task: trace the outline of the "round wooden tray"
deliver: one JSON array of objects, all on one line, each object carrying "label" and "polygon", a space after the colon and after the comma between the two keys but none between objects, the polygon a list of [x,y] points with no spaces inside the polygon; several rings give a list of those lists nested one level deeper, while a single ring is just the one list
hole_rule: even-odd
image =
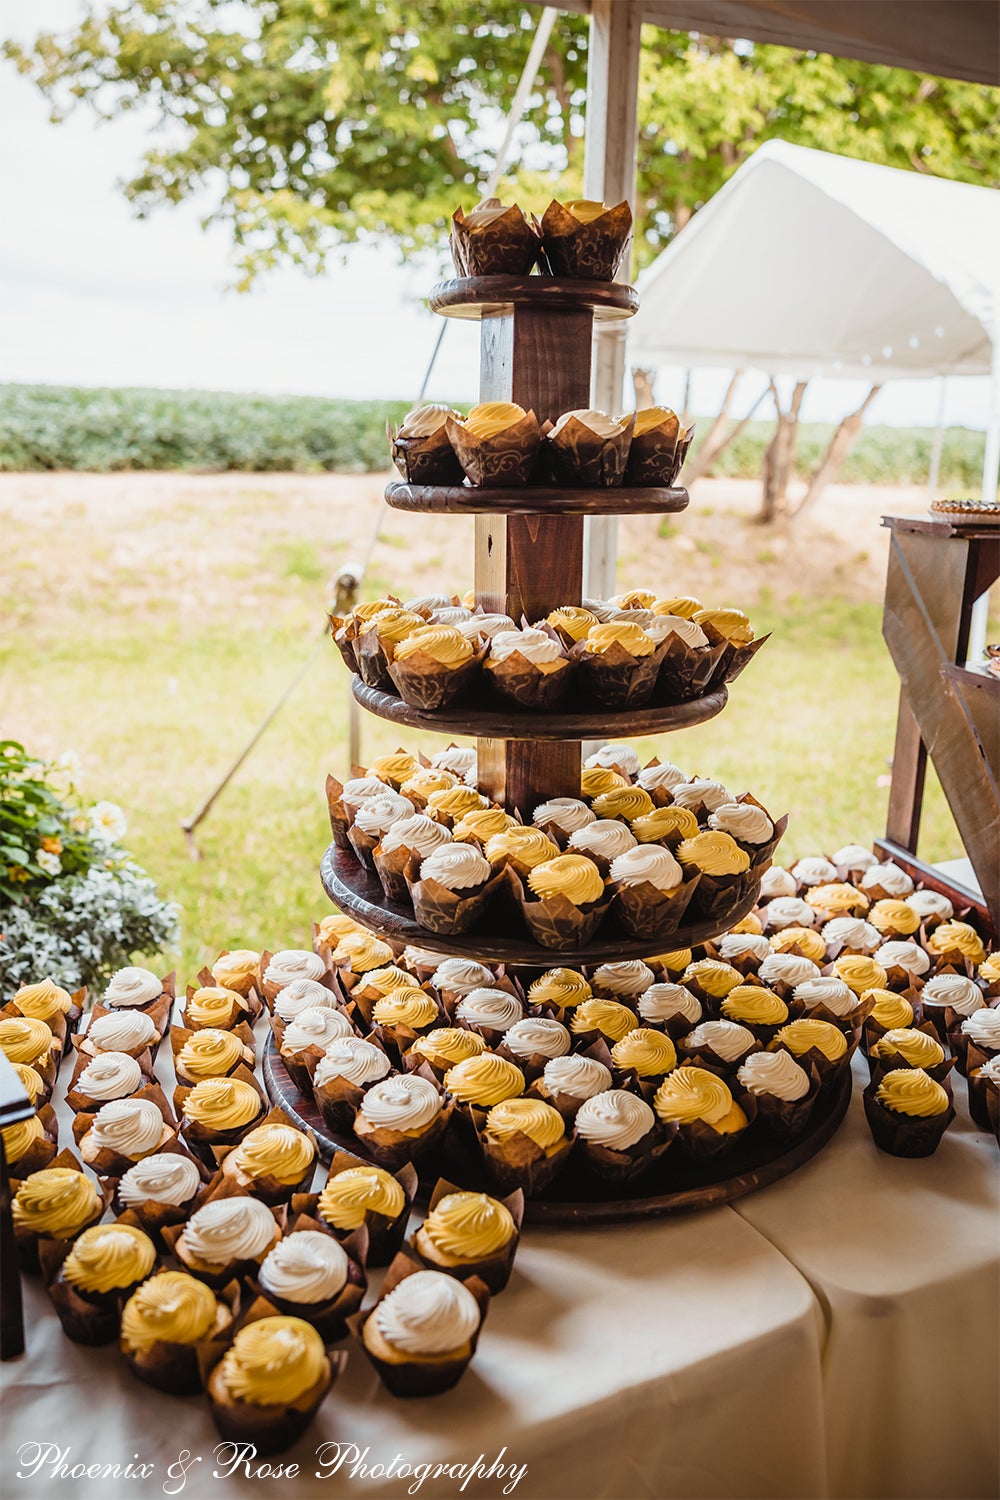
[{"label": "round wooden tray", "polygon": [[585,946],[563,950],[545,948],[535,943],[513,915],[499,919],[510,924],[497,930],[495,914],[488,912],[489,930],[442,936],[418,924],[410,906],[388,901],[377,875],[363,866],[353,855],[330,843],[320,866],[321,881],[329,898],[342,911],[384,939],[447,954],[471,957],[487,962],[542,969],[565,964],[574,966],[645,957],[651,953],[680,950],[700,944],[733,926],[752,910],[760,893],[753,891],[726,913],[709,921],[681,925],[673,934],[659,942],[603,931]]},{"label": "round wooden tray", "polygon": [[357,674],[352,677],[353,698],[367,711],[385,720],[441,734],[476,736],[508,740],[552,740],[625,739],[676,730],[709,720],[722,712],[729,698],[726,686],[686,702],[621,711],[595,709],[591,714],[564,712],[549,714],[519,708],[511,703],[489,708],[467,703],[432,712],[413,708],[396,694],[369,686]]},{"label": "round wooden tray", "polygon": [[432,310],[445,316],[474,320],[510,314],[515,306],[525,304],[553,309],[564,308],[572,309],[589,308],[597,321],[615,321],[633,316],[639,308],[638,294],[633,287],[622,283],[528,274],[524,276],[499,275],[452,279],[437,284],[431,290],[429,303]]},{"label": "round wooden tray", "polygon": [[[787,1176],[815,1156],[832,1138],[845,1116],[851,1098],[852,1074],[847,1068],[839,1092],[820,1102],[807,1134],[791,1144],[763,1136],[720,1157],[696,1162],[674,1146],[641,1181],[616,1190],[571,1163],[543,1195],[526,1200],[526,1222],[565,1225],[644,1219],[723,1205]],[[335,1149],[346,1153],[365,1163],[364,1149],[354,1135],[331,1133],[314,1102],[304,1097],[292,1082],[270,1033],[266,1040],[261,1072],[270,1101],[284,1109],[296,1125],[315,1133],[321,1158],[328,1162]],[[439,1176],[467,1188],[483,1189],[482,1178],[471,1155],[450,1134],[433,1166],[423,1165],[419,1197],[428,1198]]]},{"label": "round wooden tray", "polygon": [[575,488],[571,486],[537,486],[486,488],[468,485],[442,486],[414,485],[399,480],[387,484],[384,497],[388,506],[402,511],[428,513],[551,515],[607,515],[653,513],[676,513],[684,510],[690,501],[684,488],[647,487],[614,487]]}]

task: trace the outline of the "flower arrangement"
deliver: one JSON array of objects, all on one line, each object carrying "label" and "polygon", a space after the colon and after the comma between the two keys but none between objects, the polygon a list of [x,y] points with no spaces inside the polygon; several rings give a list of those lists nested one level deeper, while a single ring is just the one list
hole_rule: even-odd
[{"label": "flower arrangement", "polygon": [[18,741],[0,740],[0,998],[6,998],[21,984],[46,974],[69,990],[98,984],[138,953],[151,955],[175,943],[179,932],[177,907],[160,899],[153,880],[133,862],[121,843],[128,828],[121,808],[106,800],[88,805],[78,792],[79,761],[71,751],[52,762],[31,755]]}]

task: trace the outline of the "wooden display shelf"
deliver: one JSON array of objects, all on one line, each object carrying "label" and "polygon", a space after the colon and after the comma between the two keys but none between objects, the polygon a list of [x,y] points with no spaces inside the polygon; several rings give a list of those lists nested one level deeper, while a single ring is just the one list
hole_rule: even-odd
[{"label": "wooden display shelf", "polygon": [[580,516],[679,513],[687,507],[689,499],[686,489],[661,487],[615,487],[576,488],[560,485],[489,488],[468,485],[444,486],[424,486],[392,481],[385,489],[385,500],[390,507],[401,511],[440,514],[549,516]]},{"label": "wooden display shelf", "polygon": [[598,321],[615,321],[632,317],[638,311],[639,301],[635,288],[623,283],[529,274],[525,276],[498,275],[451,279],[437,284],[431,290],[429,301],[431,309],[441,315],[469,320],[479,320],[510,315],[516,307],[528,307],[556,311],[588,311]]},{"label": "wooden display shelf", "polygon": [[589,713],[539,713],[509,704],[485,707],[470,703],[432,712],[414,708],[394,693],[369,686],[356,674],[352,680],[353,696],[363,709],[387,721],[440,734],[490,737],[499,740],[546,740],[550,741],[637,738],[679,729],[710,720],[722,712],[729,698],[726,686],[685,702],[614,711],[596,708]]},{"label": "wooden display shelf", "polygon": [[[840,1089],[821,1099],[807,1133],[790,1144],[764,1135],[737,1145],[731,1153],[703,1161],[691,1160],[675,1144],[640,1181],[616,1189],[571,1163],[543,1195],[525,1201],[525,1222],[560,1225],[639,1220],[719,1206],[777,1181],[803,1166],[829,1142],[842,1122],[850,1102],[853,1076],[847,1067]],[[322,1159],[328,1161],[335,1150],[348,1153],[361,1164],[369,1161],[355,1135],[330,1132],[314,1102],[301,1094],[288,1075],[271,1034],[266,1041],[261,1068],[270,1101],[284,1109],[295,1124],[314,1133]],[[428,1199],[439,1176],[467,1188],[483,1190],[482,1173],[451,1131],[440,1153],[423,1165],[418,1197]]]},{"label": "wooden display shelf", "polygon": [[320,869],[322,884],[331,901],[344,913],[387,941],[514,967],[547,968],[560,965],[580,966],[633,958],[646,958],[652,953],[681,950],[702,943],[740,921],[755,906],[760,891],[753,891],[719,919],[684,924],[665,939],[635,938],[610,930],[602,931],[586,946],[564,950],[541,947],[512,915],[500,918],[503,925],[455,935],[440,935],[418,924],[410,905],[387,900],[378,876],[359,863],[355,857],[331,843],[324,854]]}]

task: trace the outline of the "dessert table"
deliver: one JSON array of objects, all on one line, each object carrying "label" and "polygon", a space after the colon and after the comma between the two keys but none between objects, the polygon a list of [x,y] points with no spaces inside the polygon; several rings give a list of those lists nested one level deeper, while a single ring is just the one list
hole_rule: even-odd
[{"label": "dessert table", "polygon": [[[414,1479],[350,1473],[352,1463],[528,1465],[512,1492],[536,1500],[616,1500],[783,1497],[986,1497],[997,1490],[997,1294],[1000,1278],[995,1141],[970,1122],[958,1079],[956,1120],[934,1158],[910,1162],[880,1155],[870,1141],[857,1088],[848,1117],[830,1146],[797,1174],[730,1207],[673,1219],[571,1230],[527,1228],[508,1290],[494,1302],[474,1363],[454,1393],[410,1402],[392,1399],[357,1348],[304,1442],[272,1462],[302,1464],[294,1480],[212,1475],[216,1434],[203,1400],[171,1398],[136,1382],[114,1349],[85,1349],[66,1340],[39,1284],[26,1280],[27,1355],[3,1367],[3,1493],[44,1500],[64,1490],[81,1500],[121,1500],[172,1492],[203,1500],[260,1494],[405,1496]],[[66,1465],[155,1464],[148,1478],[77,1477],[62,1483],[45,1466],[30,1478],[16,1478],[22,1443],[70,1448]],[[494,1496],[513,1480],[504,1477],[427,1479],[419,1494]],[[192,1463],[180,1490],[166,1473],[185,1450]],[[321,1444],[344,1444],[340,1470],[332,1449],[323,1467],[314,1454]]]}]

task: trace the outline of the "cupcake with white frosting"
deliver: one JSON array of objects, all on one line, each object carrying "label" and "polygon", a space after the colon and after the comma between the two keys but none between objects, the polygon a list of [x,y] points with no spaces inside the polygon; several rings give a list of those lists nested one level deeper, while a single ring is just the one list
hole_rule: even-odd
[{"label": "cupcake with white frosting", "polygon": [[501,696],[527,709],[552,711],[564,701],[573,677],[572,665],[558,632],[546,624],[539,628],[533,627],[498,632],[493,636],[483,666],[488,679]]},{"label": "cupcake with white frosting", "polygon": [[398,818],[389,825],[372,852],[372,860],[388,900],[404,901],[409,893],[404,872],[412,859],[422,859],[443,845],[452,841],[453,836],[451,830],[425,814],[416,812],[411,815]]},{"label": "cupcake with white frosting", "polygon": [[637,840],[626,824],[616,819],[600,819],[591,822],[576,830],[569,836],[568,851],[584,854],[595,863],[603,876],[607,878],[614,860],[637,846]]},{"label": "cupcake with white frosting", "polygon": [[917,914],[926,931],[930,931],[939,924],[951,921],[954,916],[954,908],[952,902],[944,895],[929,889],[920,889],[903,898]]},{"label": "cupcake with white frosting", "polygon": [[[272,954],[262,974],[263,993],[268,1004],[272,1006],[279,992],[296,979],[305,979],[323,983],[328,973],[326,958],[310,950],[281,950]],[[383,792],[385,787],[380,783],[376,783]]]},{"label": "cupcake with white frosting", "polygon": [[585,768],[598,767],[615,770],[630,780],[640,775],[640,763],[638,755],[632,747],[626,744],[613,743],[602,746],[585,759],[584,764]]},{"label": "cupcake with white frosting", "polygon": [[258,1199],[230,1190],[228,1196],[215,1197],[198,1209],[183,1226],[174,1226],[164,1231],[164,1237],[183,1269],[215,1289],[223,1287],[232,1279],[253,1272],[282,1236],[279,1224],[272,1209]]},{"label": "cupcake with white frosting", "polygon": [[531,1086],[529,1093],[556,1108],[567,1122],[572,1123],[582,1102],[610,1089],[612,1082],[611,1068],[606,1063],[586,1053],[569,1053],[547,1061],[541,1075]]},{"label": "cupcake with white frosting", "polygon": [[991,1130],[1000,1143],[1000,1055],[993,1055],[980,1064],[969,1066],[967,1072],[968,1101],[972,1119],[982,1129]]},{"label": "cupcake with white frosting", "polygon": [[570,1052],[572,1039],[569,1029],[556,1019],[544,1016],[527,1016],[515,1022],[505,1033],[497,1050],[501,1057],[510,1058],[524,1073],[529,1083],[539,1076],[550,1059],[562,1057]]},{"label": "cupcake with white frosting", "polygon": [[613,907],[625,931],[635,937],[647,937],[653,941],[664,940],[675,931],[695,890],[697,882],[686,875],[670,850],[658,844],[639,844],[614,858],[610,870],[611,884],[615,894]]},{"label": "cupcake with white frosting", "polygon": [[770,902],[776,899],[786,899],[794,897],[798,888],[796,880],[787,870],[780,866],[772,865],[770,869],[765,871],[761,879],[760,896],[762,902]]},{"label": "cupcake with white frosting", "polygon": [[473,989],[459,999],[454,1007],[454,1018],[457,1025],[478,1032],[489,1047],[495,1046],[512,1026],[524,1016],[524,1007],[518,996],[505,989],[485,986]]},{"label": "cupcake with white frosting", "polygon": [[820,974],[797,983],[793,989],[793,999],[804,1014],[853,1028],[865,1018],[871,1007],[866,1003],[838,976]]},{"label": "cupcake with white frosting", "polygon": [[414,805],[409,799],[385,787],[379,795],[367,798],[358,809],[351,823],[348,834],[351,845],[359,861],[368,869],[375,870],[373,854],[383,838],[397,822],[411,819],[415,813]]},{"label": "cupcake with white frosting", "polygon": [[340,1008],[341,999],[328,985],[305,979],[293,981],[278,993],[270,1014],[270,1025],[278,1046],[282,1043],[286,1026],[308,1010],[331,1010]]},{"label": "cupcake with white frosting", "polygon": [[787,819],[775,824],[762,806],[748,793],[739,798],[722,804],[709,814],[707,821],[710,829],[729,834],[749,856],[752,868],[761,869],[768,864],[783,833]]},{"label": "cupcake with white frosting", "polygon": [[441,846],[408,867],[407,880],[416,919],[429,931],[445,934],[466,932],[481,918],[500,881],[489,862],[477,846],[469,843],[454,841]]},{"label": "cupcake with white frosting", "polygon": [[837,850],[832,856],[832,862],[838,869],[838,878],[852,879],[863,874],[867,870],[878,863],[877,858],[871,851],[857,844],[848,844]]},{"label": "cupcake with white frosting", "polygon": [[356,1240],[347,1247],[322,1229],[307,1227],[311,1221],[303,1218],[286,1237],[278,1241],[263,1259],[255,1278],[255,1287],[279,1313],[304,1320],[317,1330],[326,1345],[347,1336],[346,1318],[358,1310],[368,1285],[360,1245]]},{"label": "cupcake with white frosting", "polygon": [[713,956],[717,956],[721,961],[737,969],[744,975],[758,971],[760,965],[773,951],[769,940],[761,934],[729,932],[719,937],[712,944]]},{"label": "cupcake with white frosting", "polygon": [[652,983],[638,998],[637,1007],[640,1020],[647,1025],[662,1028],[675,1041],[701,1021],[703,1014],[702,1001],[683,985],[670,982]]},{"label": "cupcake with white frosting", "polygon": [[703,1021],[681,1038],[679,1048],[686,1063],[726,1071],[730,1070],[748,1054],[759,1047],[758,1039],[747,1026],[728,1019]]},{"label": "cupcake with white frosting", "polygon": [[[817,912],[808,902],[797,897],[780,895],[768,900],[763,908],[763,915],[765,930],[774,931],[784,927],[795,926],[810,928],[817,924]],[[762,881],[761,896],[764,897],[764,887]]]},{"label": "cupcake with white frosting", "polygon": [[372,1310],[353,1323],[366,1354],[385,1385],[396,1396],[425,1396],[449,1390],[458,1382],[474,1354],[489,1300],[487,1288],[477,1277],[464,1282],[444,1272],[424,1269],[407,1255],[398,1255],[389,1268],[381,1297]]},{"label": "cupcake with white frosting", "polygon": [[169,1107],[158,1085],[149,1084],[128,1098],[113,1100],[101,1106],[95,1113],[78,1114],[74,1123],[74,1132],[83,1162],[98,1174],[119,1177],[142,1158],[155,1154],[176,1141],[177,1133]]},{"label": "cupcake with white frosting", "polygon": [[894,940],[883,943],[872,956],[885,970],[889,987],[905,989],[928,973],[931,960],[917,941]]},{"label": "cupcake with white frosting", "polygon": [[839,872],[835,863],[821,857],[807,857],[798,861],[791,868],[790,873],[800,887],[816,887],[839,881]]},{"label": "cupcake with white frosting", "polygon": [[577,1138],[576,1155],[586,1167],[604,1180],[622,1183],[640,1177],[669,1146],[672,1136],[661,1127],[651,1106],[637,1094],[623,1089],[613,1088],[584,1100],[577,1111],[574,1124]]},{"label": "cupcake with white frosting", "polygon": [[347,1012],[340,1008],[305,1008],[285,1026],[279,1050],[282,1061],[296,1085],[308,1098],[312,1091],[312,1077],[316,1067],[327,1049],[335,1040],[355,1036],[356,1032]]},{"label": "cupcake with white frosting", "polygon": [[390,1059],[382,1047],[367,1039],[349,1035],[331,1040],[316,1063],[312,1076],[313,1097],[328,1127],[337,1132],[349,1131],[366,1090],[387,1077],[392,1070]]},{"label": "cupcake with white frosting", "polygon": [[920,992],[920,1002],[924,1017],[931,1024],[942,1043],[946,1042],[951,1031],[960,1029],[963,1020],[986,1007],[986,1000],[980,987],[965,975],[954,972],[941,972],[928,979]]},{"label": "cupcake with white frosting", "polygon": [[160,1243],[160,1233],[166,1226],[184,1223],[200,1203],[204,1195],[203,1171],[192,1158],[177,1148],[146,1157],[134,1164],[118,1181],[113,1205],[116,1212],[130,1211],[155,1242]]},{"label": "cupcake with white frosting", "polygon": [[388,1077],[373,1085],[365,1094],[354,1120],[354,1132],[373,1160],[388,1171],[394,1172],[406,1163],[426,1153],[441,1136],[447,1126],[453,1107],[431,1080],[414,1073]]},{"label": "cupcake with white frosting", "polygon": [[111,1014],[146,1014],[152,1022],[157,1033],[162,1036],[168,1024],[174,997],[174,978],[173,973],[162,979],[143,967],[127,966],[114,974],[93,1009],[92,1020]]},{"label": "cupcake with white frosting", "polygon": [[656,978],[654,970],[642,960],[633,959],[605,963],[595,968],[590,976],[590,983],[594,994],[599,997],[634,1001],[654,983]]},{"label": "cupcake with white frosting", "polygon": [[795,1137],[803,1132],[813,1108],[818,1090],[818,1079],[807,1071],[786,1052],[759,1051],[750,1054],[739,1067],[737,1078],[741,1088],[755,1100],[758,1118],[777,1135]]},{"label": "cupcake with white frosting", "polygon": [[77,1040],[78,1049],[83,1056],[93,1058],[103,1052],[122,1052],[140,1060],[146,1052],[153,1056],[162,1036],[151,1016],[143,1011],[128,1010],[99,1016],[92,1015],[86,1034]]},{"label": "cupcake with white frosting", "polygon": [[861,875],[859,886],[873,902],[886,897],[904,899],[914,892],[914,882],[908,874],[892,861],[871,864]]},{"label": "cupcake with white frosting", "polygon": [[811,960],[790,952],[773,952],[762,961],[758,970],[758,976],[761,981],[771,987],[785,999],[791,998],[795,988],[808,980],[820,978],[820,967]]},{"label": "cupcake with white frosting", "polygon": [[882,944],[882,935],[877,929],[861,917],[851,916],[838,916],[827,921],[822,925],[821,934],[827,945],[828,954],[835,957],[841,954],[873,954]]},{"label": "cupcake with white frosting", "polygon": [[429,977],[430,982],[446,1007],[453,1007],[455,1002],[475,990],[492,986],[496,980],[492,969],[476,961],[459,957],[448,957],[437,963]]},{"label": "cupcake with white frosting", "polygon": [[636,776],[636,784],[647,792],[657,807],[670,805],[672,801],[672,788],[687,782],[687,776],[680,768],[670,762],[661,762],[654,760],[641,769]]},{"label": "cupcake with white frosting", "polygon": [[126,1053],[111,1051],[89,1060],[83,1055],[78,1055],[73,1077],[66,1095],[66,1101],[76,1112],[93,1113],[109,1101],[126,1098],[138,1092],[149,1080],[137,1060]]}]

